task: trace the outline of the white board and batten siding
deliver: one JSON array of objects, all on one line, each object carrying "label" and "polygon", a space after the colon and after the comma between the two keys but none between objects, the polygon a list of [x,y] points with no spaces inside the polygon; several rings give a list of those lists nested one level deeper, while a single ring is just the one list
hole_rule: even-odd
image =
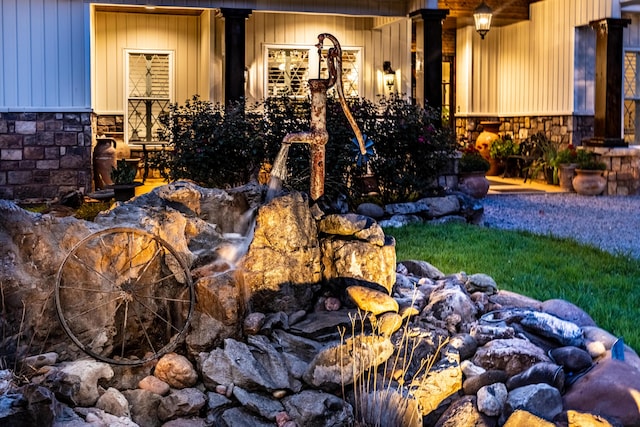
[{"label": "white board and batten siding", "polygon": [[89,42],[90,38],[89,19],[89,6],[78,0],[1,0],[0,5],[0,46],[2,46],[2,56],[0,60],[0,111],[28,112],[33,111],[62,111],[81,112],[90,110]]},{"label": "white board and batten siding", "polygon": [[[501,116],[570,115],[577,111],[593,113],[592,87],[578,80],[585,78],[581,73],[576,81],[575,71],[585,61],[580,55],[591,54],[592,50],[581,51],[584,46],[576,48],[576,34],[592,21],[612,16],[613,8],[610,0],[546,0],[530,5],[530,20],[507,26],[491,29],[483,41],[471,26],[459,29],[457,33],[457,89],[456,106],[457,114],[464,116]],[[578,95],[575,91],[585,91]]]},{"label": "white board and batten siding", "polygon": [[[133,14],[97,11],[94,18],[95,37],[94,42],[94,102],[95,111],[99,114],[123,114],[125,103],[125,52],[132,50],[151,51],[156,50],[173,52],[174,64],[174,102],[183,103],[195,94],[207,94],[208,70],[203,59],[203,44],[208,49],[207,31],[203,33],[201,27],[201,16]],[[202,22],[208,23],[208,12],[204,12]]]},{"label": "white board and batten siding", "polygon": [[[335,36],[343,48],[360,48],[361,96],[374,101],[378,95],[384,94],[385,89],[382,77],[383,61],[390,61],[393,68],[397,70],[398,90],[402,93],[408,93],[410,86],[411,21],[407,19],[394,19],[383,25],[375,25],[380,22],[368,17],[353,17],[334,15],[288,14],[253,12],[247,21],[246,60],[248,70],[247,95],[249,99],[259,100],[264,98],[264,53],[267,46],[307,47],[315,45],[318,41],[317,36],[322,33],[329,33]],[[330,47],[331,43],[325,40],[325,46]]]}]

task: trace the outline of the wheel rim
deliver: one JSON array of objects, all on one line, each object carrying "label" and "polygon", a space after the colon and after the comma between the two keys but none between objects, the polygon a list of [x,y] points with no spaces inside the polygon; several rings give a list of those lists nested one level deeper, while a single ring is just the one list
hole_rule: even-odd
[{"label": "wheel rim", "polygon": [[165,241],[154,235],[138,229],[121,227],[103,230],[89,235],[74,246],[61,264],[56,278],[55,299],[57,314],[63,328],[72,341],[83,351],[96,359],[115,364],[128,365],[142,364],[159,357],[174,349],[184,337],[189,324],[195,302],[195,297],[191,275],[188,267],[180,255]]}]

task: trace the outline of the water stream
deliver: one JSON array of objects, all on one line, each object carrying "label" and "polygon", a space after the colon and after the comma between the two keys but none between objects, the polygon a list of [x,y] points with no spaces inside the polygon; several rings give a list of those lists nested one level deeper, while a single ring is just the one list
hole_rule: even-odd
[{"label": "water stream", "polygon": [[283,142],[279,151],[274,161],[269,180],[265,203],[271,201],[279,192],[282,188],[282,183],[285,179],[287,174],[286,162],[291,144]]}]

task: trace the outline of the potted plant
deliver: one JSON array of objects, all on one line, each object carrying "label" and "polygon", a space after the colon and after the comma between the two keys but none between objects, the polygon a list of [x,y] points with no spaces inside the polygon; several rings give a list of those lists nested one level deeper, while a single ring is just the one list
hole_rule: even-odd
[{"label": "potted plant", "polygon": [[585,195],[598,195],[602,193],[606,187],[606,179],[603,172],[606,170],[606,164],[599,159],[596,153],[582,149],[583,150],[577,150],[575,175],[572,181],[573,187],[578,194]]},{"label": "potted plant", "polygon": [[558,176],[560,187],[565,190],[569,191],[573,191],[573,187],[572,182],[577,164],[576,162],[577,158],[577,151],[573,144],[569,144],[567,147],[558,151],[554,164],[558,171]]},{"label": "potted plant", "polygon": [[135,196],[135,187],[139,186],[142,184],[134,181],[137,173],[137,166],[129,162],[125,159],[121,159],[116,162],[116,167],[111,170],[111,179],[114,183],[108,187],[114,189],[114,198],[118,201],[125,201],[130,199]]},{"label": "potted plant", "polygon": [[490,170],[490,162],[482,156],[480,152],[473,146],[467,146],[461,150],[460,157],[458,161],[458,169],[459,179],[458,186],[460,191],[473,197],[478,198],[484,197],[487,193],[490,185],[485,175]]},{"label": "potted plant", "polygon": [[541,132],[531,137],[532,141],[536,147],[536,151],[539,153],[539,157],[532,162],[530,177],[535,178],[541,173],[543,173],[545,179],[548,184],[556,185],[558,181],[557,169],[556,165],[559,148],[559,144],[552,141]]},{"label": "potted plant", "polygon": [[520,150],[519,144],[515,143],[510,135],[505,135],[493,141],[489,148],[489,155],[493,166],[489,175],[496,175],[504,170],[507,159],[511,156],[518,155]]}]

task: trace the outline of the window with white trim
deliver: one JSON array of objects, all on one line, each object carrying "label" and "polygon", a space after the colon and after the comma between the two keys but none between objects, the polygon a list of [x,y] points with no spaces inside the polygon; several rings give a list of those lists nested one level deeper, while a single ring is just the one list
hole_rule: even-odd
[{"label": "window with white trim", "polygon": [[158,131],[160,127],[159,119],[163,113],[167,113],[173,98],[173,51],[141,51],[125,50],[126,98],[126,110],[125,133],[127,142],[132,144],[144,142],[159,142]]},{"label": "window with white trim", "polygon": [[630,144],[636,144],[640,143],[640,135],[638,131],[640,128],[640,97],[640,82],[638,78],[638,66],[640,63],[640,51],[626,51],[624,57],[624,116],[623,120],[624,132],[624,141]]},{"label": "window with white trim", "polygon": [[[267,46],[265,53],[266,70],[265,83],[267,96],[281,96],[304,97],[308,96],[308,88],[307,81],[311,78],[327,78],[328,74],[325,57],[328,49],[323,50],[323,61],[319,60],[317,49],[312,46],[295,47],[287,46]],[[345,97],[358,97],[360,92],[361,60],[360,62],[361,48],[342,48],[342,80]],[[329,92],[329,96],[336,96],[334,87]]]}]

